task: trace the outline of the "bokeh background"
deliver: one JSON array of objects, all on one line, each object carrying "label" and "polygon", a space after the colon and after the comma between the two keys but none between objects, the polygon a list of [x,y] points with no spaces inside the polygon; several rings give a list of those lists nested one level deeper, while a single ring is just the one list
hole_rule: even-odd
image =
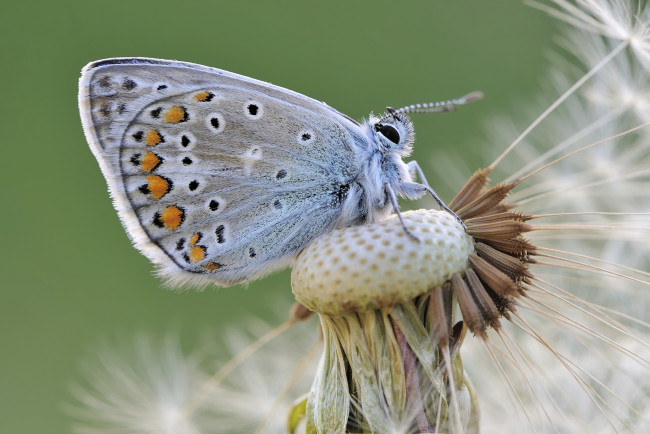
[{"label": "bokeh background", "polygon": [[[0,256],[0,433],[67,433],[73,421],[63,408],[71,402],[70,385],[78,381],[81,363],[94,353],[99,341],[127,338],[142,330],[160,337],[173,330],[187,349],[194,349],[206,331],[216,334],[239,327],[254,316],[279,325],[292,300],[287,270],[244,287],[178,292],[163,289],[149,262],[132,247],[113,210],[101,172],[84,139],[77,107],[77,82],[81,68],[91,60],[119,56],[142,56],[184,60],[225,69],[283,86],[323,101],[356,119],[395,106],[456,97],[474,90],[484,90],[486,98],[453,114],[412,116],[418,132],[414,155],[441,196],[448,201],[462,178],[499,153],[506,144],[483,141],[486,124],[496,115],[516,114],[522,102],[537,89],[553,46],[554,22],[543,13],[512,0],[457,2],[440,0],[380,1],[222,1],[114,0],[107,2],[63,0],[4,2],[0,19],[0,73],[2,77],[0,182],[2,246]],[[406,209],[432,205],[426,201],[403,204]]]}]

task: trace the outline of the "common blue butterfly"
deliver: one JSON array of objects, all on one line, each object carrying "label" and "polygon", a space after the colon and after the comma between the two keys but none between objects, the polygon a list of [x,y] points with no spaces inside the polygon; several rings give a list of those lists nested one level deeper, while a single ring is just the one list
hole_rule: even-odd
[{"label": "common blue butterfly", "polygon": [[[399,215],[396,196],[416,199],[428,192],[446,209],[428,185],[416,162],[405,163],[402,159],[410,154],[415,134],[407,113],[447,111],[481,96],[475,92],[460,99],[393,110],[360,123],[321,102],[283,88],[237,74],[190,63],[144,58],[111,58],[90,63],[83,69],[80,81],[79,103],[84,132],[104,175],[119,216],[135,246],[158,266],[160,274],[172,285],[213,283],[224,286],[250,281],[289,265],[304,246],[320,235],[336,228],[378,221],[395,209]],[[422,184],[413,181],[417,173]]]}]

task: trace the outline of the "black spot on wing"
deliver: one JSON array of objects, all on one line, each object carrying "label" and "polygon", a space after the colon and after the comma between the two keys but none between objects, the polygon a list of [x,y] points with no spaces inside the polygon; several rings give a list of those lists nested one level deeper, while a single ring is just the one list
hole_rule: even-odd
[{"label": "black spot on wing", "polygon": [[225,230],[225,226],[224,225],[220,225],[216,228],[215,233],[217,238],[217,242],[220,244],[224,243],[225,242],[225,238],[224,234]]}]

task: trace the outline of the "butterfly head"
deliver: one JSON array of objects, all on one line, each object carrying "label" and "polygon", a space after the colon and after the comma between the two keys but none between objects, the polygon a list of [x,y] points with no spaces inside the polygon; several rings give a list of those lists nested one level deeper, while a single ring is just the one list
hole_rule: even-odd
[{"label": "butterfly head", "polygon": [[398,112],[388,106],[387,112],[383,117],[379,118],[371,117],[369,121],[370,126],[373,132],[375,141],[380,151],[397,153],[401,156],[407,156],[411,153],[414,140],[414,131],[412,122],[406,114]]},{"label": "butterfly head", "polygon": [[410,155],[414,138],[414,132],[412,123],[406,113],[439,113],[455,111],[457,106],[483,98],[483,93],[479,91],[474,91],[460,98],[444,101],[410,105],[396,110],[391,107],[387,107],[387,112],[383,117],[379,118],[371,117],[368,124],[371,129],[375,141],[380,151],[385,152],[393,152],[403,157]]}]

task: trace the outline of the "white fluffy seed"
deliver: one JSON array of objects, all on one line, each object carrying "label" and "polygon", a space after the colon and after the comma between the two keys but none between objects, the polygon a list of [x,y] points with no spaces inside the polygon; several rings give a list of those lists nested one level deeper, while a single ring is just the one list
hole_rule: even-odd
[{"label": "white fluffy seed", "polygon": [[456,272],[463,272],[468,266],[468,256],[475,251],[472,238],[466,234],[460,223],[448,212],[432,210],[419,210],[402,213],[407,228],[419,238],[420,242],[411,239],[405,232],[396,216],[377,223],[336,230],[312,242],[298,257],[292,271],[292,289],[297,300],[311,310],[324,314],[339,315],[348,312],[381,308],[408,301],[447,281]]}]

